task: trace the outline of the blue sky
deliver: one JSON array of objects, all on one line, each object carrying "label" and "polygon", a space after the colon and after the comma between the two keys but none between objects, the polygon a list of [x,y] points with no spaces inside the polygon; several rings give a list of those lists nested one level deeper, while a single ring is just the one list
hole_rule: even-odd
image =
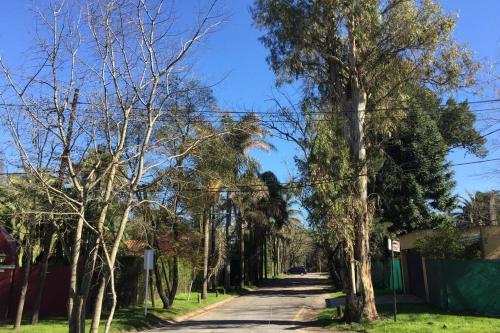
[{"label": "blue sky", "polygon": [[[271,109],[273,105],[269,100],[274,90],[274,76],[265,61],[267,51],[257,39],[262,33],[253,28],[249,12],[250,0],[223,0],[222,11],[227,14],[227,22],[197,49],[194,60],[196,73],[206,84],[213,84],[220,81],[213,89],[221,107],[233,109],[253,109],[261,112]],[[441,2],[447,11],[458,13],[458,25],[454,35],[457,40],[466,44],[475,52],[476,58],[489,63],[500,61],[500,30],[498,22],[498,13],[500,13],[500,0],[442,0]],[[0,54],[10,64],[19,65],[30,60],[24,58],[29,47],[33,31],[32,22],[32,15],[29,11],[32,0],[17,0],[15,1],[2,1],[2,9],[0,13]],[[499,177],[485,176],[484,173],[494,169],[500,170],[500,163],[494,162],[455,168],[457,184],[456,192],[462,194],[466,191],[487,190],[500,187]],[[261,162],[263,170],[270,170],[276,173],[282,182],[295,173],[293,158],[296,148],[291,144],[278,139],[271,139],[277,150],[268,154],[260,152],[253,153]],[[481,100],[492,98],[500,98],[498,80],[496,87],[487,87],[479,95],[468,92],[461,92],[457,94],[458,99]],[[177,2],[181,10],[178,16],[180,22],[188,22],[192,16],[193,9],[208,2],[204,0],[187,0]],[[453,162],[458,163],[478,159],[470,155],[465,156],[463,151],[455,151],[449,157]],[[488,146],[491,152],[489,158],[500,157],[500,151],[494,151],[492,142],[496,140],[498,145],[500,135],[492,135]],[[478,122],[478,129],[484,129],[488,124],[484,122]],[[499,103],[487,107],[500,107]],[[496,72],[500,77],[500,71],[496,68]]]},{"label": "blue sky", "polygon": [[[199,70],[208,82],[215,82],[220,79],[224,78],[223,82],[214,88],[217,97],[222,106],[233,107],[255,108],[261,111],[269,110],[274,105],[267,100],[272,96],[274,88],[274,76],[264,59],[268,53],[258,40],[262,33],[254,28],[248,9],[252,2],[248,0],[227,2],[227,9],[231,14],[228,21],[217,34],[213,35],[206,44],[203,57],[199,59]],[[500,0],[449,0],[441,2],[446,11],[456,13],[459,18],[454,36],[459,42],[464,43],[475,53],[476,58],[488,64],[500,61],[500,27],[498,23],[498,13],[500,13]],[[456,192],[463,195],[467,191],[488,190],[500,187],[499,179],[483,173],[500,169],[500,163],[493,162],[470,166],[458,166],[454,168],[457,182]],[[253,153],[260,159],[263,169],[275,172],[282,182],[295,173],[293,158],[295,147],[291,144],[278,139],[271,140],[278,150],[269,154],[263,153]],[[496,87],[487,87],[479,94],[475,91],[457,93],[456,97],[460,100],[467,98],[471,101],[500,97],[497,81]],[[474,156],[466,155],[462,149],[451,153],[449,157],[452,162],[459,163],[478,159]],[[490,142],[488,146],[491,158],[500,156],[500,151],[496,150]],[[478,122],[478,129],[485,129],[490,124]],[[500,135],[489,137],[498,144]],[[500,103],[480,107],[500,107]],[[483,118],[486,114],[482,112],[479,117]],[[497,76],[500,71],[496,69]]]}]

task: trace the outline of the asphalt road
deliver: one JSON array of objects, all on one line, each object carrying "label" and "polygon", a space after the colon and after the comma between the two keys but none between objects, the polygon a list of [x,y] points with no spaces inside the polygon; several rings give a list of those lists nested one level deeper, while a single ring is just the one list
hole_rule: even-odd
[{"label": "asphalt road", "polygon": [[325,300],[329,295],[326,282],[326,276],[312,273],[305,276],[292,276],[286,279],[274,280],[272,284],[247,295],[235,298],[213,309],[177,324],[151,330],[146,332],[163,332],[190,333],[195,332],[206,333],[210,332],[225,333],[242,333],[255,332],[264,333],[287,332],[312,332],[323,331],[319,328],[314,327],[315,314],[325,307]]}]

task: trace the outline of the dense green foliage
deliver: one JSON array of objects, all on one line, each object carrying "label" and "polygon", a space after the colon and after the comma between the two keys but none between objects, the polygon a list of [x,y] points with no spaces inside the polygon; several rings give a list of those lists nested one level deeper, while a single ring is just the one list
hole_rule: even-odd
[{"label": "dense green foliage", "polygon": [[440,101],[433,93],[424,89],[418,94],[414,94],[408,108],[400,118],[397,130],[394,135],[380,143],[381,151],[374,151],[379,156],[374,159],[374,173],[370,187],[371,191],[379,196],[380,209],[376,213],[382,221],[391,223],[389,230],[400,234],[416,230],[436,227],[446,222],[445,214],[449,214],[457,206],[457,199],[452,193],[454,185],[453,175],[446,158],[450,150],[459,147],[477,155],[484,153],[484,140],[473,126],[474,115],[465,102],[457,106],[452,99],[442,107]]},{"label": "dense green foliage", "polygon": [[466,259],[481,258],[480,244],[479,241],[465,239],[461,231],[453,227],[449,226],[447,227],[443,227],[426,236],[417,239],[415,247],[424,257],[434,259]]}]

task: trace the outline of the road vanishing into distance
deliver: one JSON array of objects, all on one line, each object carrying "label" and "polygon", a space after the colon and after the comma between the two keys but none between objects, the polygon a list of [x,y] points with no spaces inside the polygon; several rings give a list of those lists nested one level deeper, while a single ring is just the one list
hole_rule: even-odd
[{"label": "road vanishing into distance", "polygon": [[165,332],[188,333],[198,332],[203,333],[250,333],[256,333],[295,332],[299,333],[310,332],[325,332],[327,331],[314,326],[315,315],[325,307],[325,299],[329,297],[329,293],[326,275],[312,273],[304,276],[291,276],[285,279],[274,280],[269,286],[261,288],[247,295],[234,298],[210,310],[179,323],[146,331],[150,332]]}]

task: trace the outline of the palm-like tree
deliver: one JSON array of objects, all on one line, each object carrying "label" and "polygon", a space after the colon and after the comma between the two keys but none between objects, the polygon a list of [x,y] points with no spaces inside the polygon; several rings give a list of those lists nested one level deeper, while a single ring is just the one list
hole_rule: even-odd
[{"label": "palm-like tree", "polygon": [[249,151],[253,149],[258,149],[266,151],[273,149],[272,145],[263,138],[267,132],[260,124],[259,119],[256,114],[251,113],[244,116],[240,120],[235,120],[228,115],[222,116],[223,127],[229,133],[222,138],[226,144],[225,157],[230,163],[230,167],[226,169],[225,180],[228,191],[226,199],[226,224],[225,228],[226,236],[226,250],[225,273],[224,283],[226,288],[230,288],[230,241],[231,237],[230,233],[231,217],[234,208],[238,230],[238,234],[240,261],[240,287],[243,287],[244,281],[244,223],[246,216],[249,212],[249,207],[254,206],[255,202],[261,194],[250,196],[242,192],[248,186],[254,185],[260,182],[255,176],[259,168],[257,161],[248,155]]},{"label": "palm-like tree", "polygon": [[459,223],[462,227],[481,226],[493,224],[497,224],[496,203],[499,199],[497,192],[492,191],[490,192],[483,192],[467,193],[467,198],[461,198],[461,202],[459,207],[459,211],[454,214]]}]

